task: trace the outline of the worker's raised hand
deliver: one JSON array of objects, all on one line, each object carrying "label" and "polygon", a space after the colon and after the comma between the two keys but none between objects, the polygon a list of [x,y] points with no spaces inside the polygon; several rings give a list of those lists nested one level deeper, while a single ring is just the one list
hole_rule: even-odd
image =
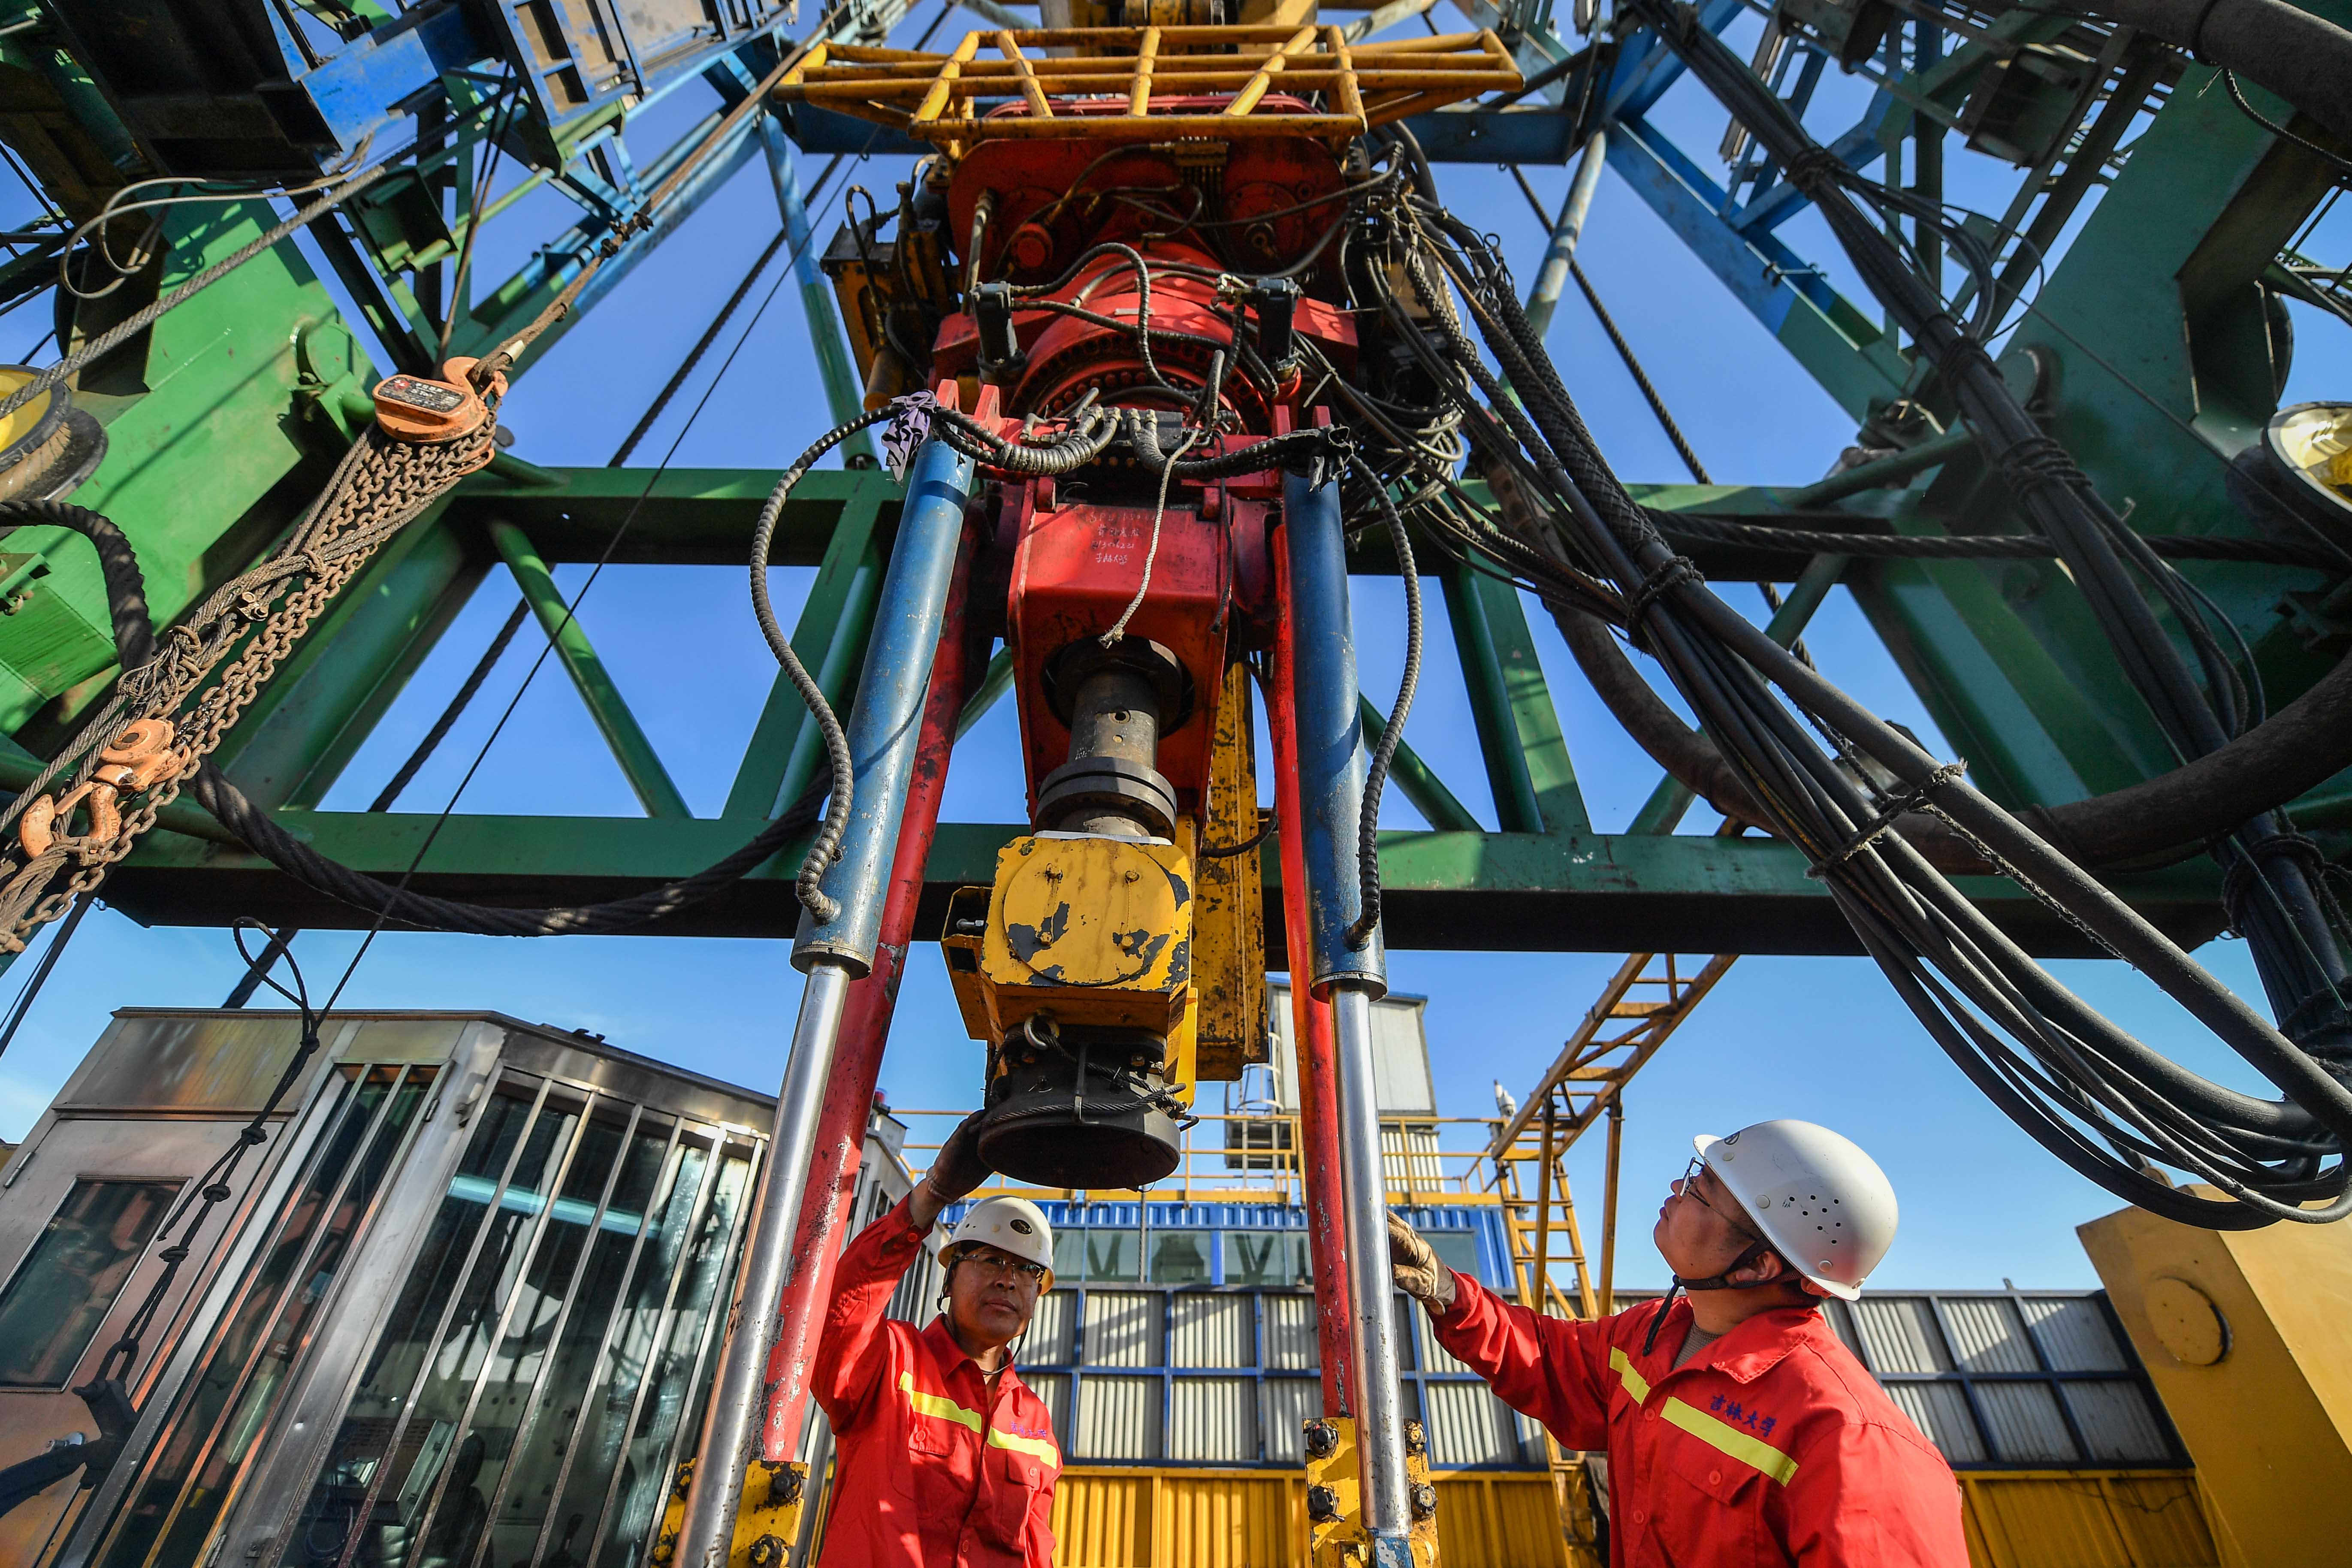
[{"label": "worker's raised hand", "polygon": [[942,1206],[964,1197],[982,1185],[992,1173],[980,1154],[978,1134],[982,1113],[976,1111],[958,1124],[940,1149],[925,1179],[938,1203]]},{"label": "worker's raised hand", "polygon": [[1434,1312],[1444,1312],[1452,1307],[1456,1294],[1453,1271],[1441,1262],[1427,1242],[1410,1226],[1392,1214],[1388,1216],[1389,1248],[1393,1278],[1397,1287]]}]

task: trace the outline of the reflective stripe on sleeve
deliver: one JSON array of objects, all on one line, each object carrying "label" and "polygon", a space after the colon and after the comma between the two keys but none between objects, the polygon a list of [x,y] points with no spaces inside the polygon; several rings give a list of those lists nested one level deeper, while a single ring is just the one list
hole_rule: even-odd
[{"label": "reflective stripe on sleeve", "polygon": [[[1658,1413],[1671,1424],[1726,1455],[1754,1468],[1779,1484],[1788,1485],[1799,1468],[1793,1457],[1730,1425],[1671,1395],[1664,1401]],[[1627,1393],[1639,1404],[1646,1404],[1651,1386],[1621,1347],[1612,1347],[1609,1362]]]},{"label": "reflective stripe on sleeve", "polygon": [[916,1387],[910,1372],[901,1372],[898,1387],[907,1396],[915,1414],[935,1416],[967,1427],[976,1433],[982,1432],[985,1424],[980,1415],[962,1406],[952,1399],[919,1391]]}]

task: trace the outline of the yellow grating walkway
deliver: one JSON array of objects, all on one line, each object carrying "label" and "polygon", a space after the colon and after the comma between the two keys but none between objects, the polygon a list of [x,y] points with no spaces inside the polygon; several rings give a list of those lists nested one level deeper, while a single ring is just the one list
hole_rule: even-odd
[{"label": "yellow grating walkway", "polygon": [[[1311,136],[1343,143],[1379,125],[1486,92],[1517,88],[1523,78],[1492,30],[1388,42],[1349,44],[1339,26],[1234,26],[1020,30],[971,34],[949,55],[819,42],[785,72],[772,95],[778,101],[808,103],[888,126],[914,136],[953,144],[996,137],[1072,137],[1097,141],[1234,140],[1261,136]],[[1324,98],[1319,112],[1267,113],[1261,107],[1268,93]],[[1219,103],[1174,112],[1169,99],[1218,97]],[[1019,105],[1020,113],[989,115],[991,105]],[[1056,47],[1081,49],[1076,55],[1047,55]]]}]

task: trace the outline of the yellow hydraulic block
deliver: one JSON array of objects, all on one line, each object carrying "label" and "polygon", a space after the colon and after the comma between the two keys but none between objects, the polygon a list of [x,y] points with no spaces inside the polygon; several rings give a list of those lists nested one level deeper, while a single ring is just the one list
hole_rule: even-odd
[{"label": "yellow hydraulic block", "polygon": [[[1353,1418],[1344,1416],[1309,1419],[1305,1425],[1311,1568],[1364,1568],[1370,1560],[1370,1541],[1361,1521],[1360,1469]],[[1412,1510],[1411,1551],[1415,1568],[1435,1568],[1438,1561],[1436,1495],[1428,1467],[1425,1437],[1420,1422],[1408,1421],[1405,1431],[1408,1496]]]},{"label": "yellow hydraulic block", "polygon": [[[803,1463],[755,1460],[748,1467],[733,1536],[727,1559],[727,1568],[783,1568],[799,1531],[807,1489],[807,1467]],[[671,1568],[690,1489],[694,1462],[690,1459],[680,1465],[649,1559],[656,1568]]]},{"label": "yellow hydraulic block", "polygon": [[2222,1563],[2231,1568],[2345,1562],[2352,1531],[2352,1229],[2344,1225],[2275,1225],[2250,1231],[2217,1232],[2193,1228],[2134,1207],[2079,1226],[2080,1237],[2193,1462]]}]

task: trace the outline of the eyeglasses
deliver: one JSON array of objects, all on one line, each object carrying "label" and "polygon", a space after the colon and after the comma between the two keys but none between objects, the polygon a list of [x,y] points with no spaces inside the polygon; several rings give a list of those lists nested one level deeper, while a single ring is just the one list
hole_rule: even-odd
[{"label": "eyeglasses", "polygon": [[992,1255],[968,1253],[956,1261],[971,1266],[985,1277],[1016,1279],[1034,1285],[1040,1284],[1048,1271],[1045,1266],[999,1252]]},{"label": "eyeglasses", "polygon": [[1698,1177],[1709,1169],[1702,1156],[1691,1159],[1683,1175],[1674,1185],[1680,1194],[1690,1198],[1720,1218],[1738,1234],[1751,1241],[1759,1243],[1764,1240],[1738,1218],[1708,1203],[1701,1192]]}]

